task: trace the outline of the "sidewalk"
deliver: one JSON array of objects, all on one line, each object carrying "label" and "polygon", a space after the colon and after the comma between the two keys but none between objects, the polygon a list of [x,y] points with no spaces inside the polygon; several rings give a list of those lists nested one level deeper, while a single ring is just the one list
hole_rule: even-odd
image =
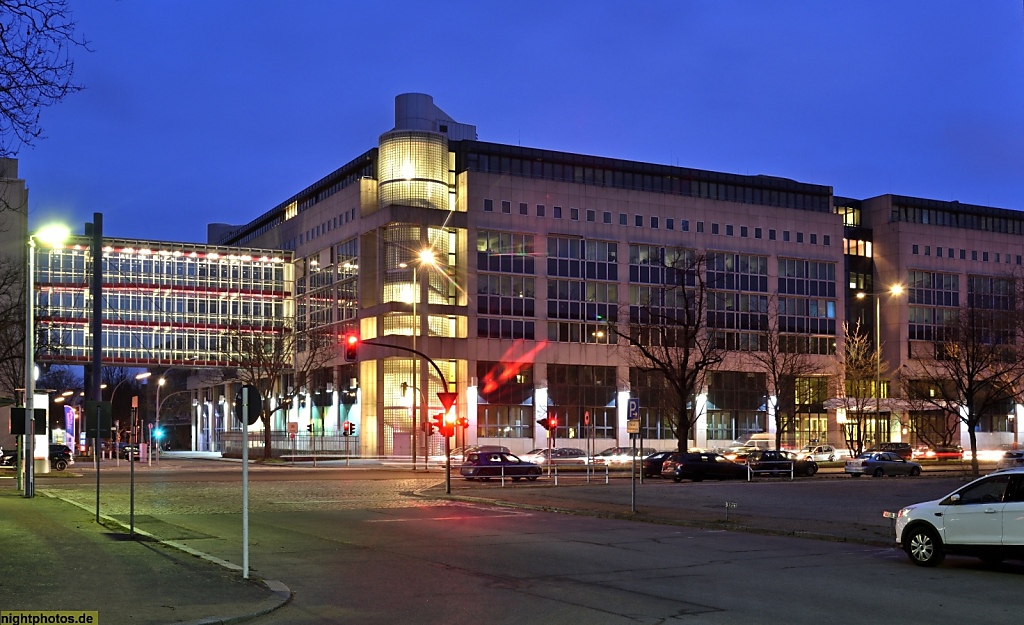
[{"label": "sidewalk", "polygon": [[97,525],[93,512],[39,492],[34,499],[26,499],[16,490],[14,479],[0,478],[0,610],[59,610],[98,611],[100,623],[133,623],[144,624],[229,622],[274,610],[288,601],[291,591],[277,583],[242,579],[241,574],[145,537],[128,538],[128,531],[109,518]]}]

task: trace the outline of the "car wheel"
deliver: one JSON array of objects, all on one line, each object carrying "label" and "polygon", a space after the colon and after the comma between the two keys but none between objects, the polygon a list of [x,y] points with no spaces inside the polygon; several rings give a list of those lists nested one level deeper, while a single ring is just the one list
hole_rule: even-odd
[{"label": "car wheel", "polygon": [[931,567],[936,566],[942,562],[944,558],[941,542],[934,530],[929,527],[921,525],[916,527],[904,537],[904,548],[912,562],[920,566]]},{"label": "car wheel", "polygon": [[913,467],[910,472],[910,476],[919,476],[921,473],[921,469],[917,467]]},{"label": "car wheel", "polygon": [[54,464],[54,468],[58,471],[64,471],[68,466],[67,460],[62,459],[58,459]]},{"label": "car wheel", "polygon": [[880,467],[875,469],[873,473],[873,477],[883,477],[885,474],[884,470]]},{"label": "car wheel", "polygon": [[807,466],[805,473],[806,476],[810,477],[814,475],[817,471],[818,467],[816,465],[812,464]]},{"label": "car wheel", "polygon": [[530,481],[536,481],[538,478],[538,476],[534,476],[527,476],[527,479]]}]

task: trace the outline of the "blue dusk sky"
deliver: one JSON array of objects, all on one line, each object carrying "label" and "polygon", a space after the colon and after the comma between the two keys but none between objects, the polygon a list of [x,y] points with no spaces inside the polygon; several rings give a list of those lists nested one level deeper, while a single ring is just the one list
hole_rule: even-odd
[{"label": "blue dusk sky", "polygon": [[96,211],[104,214],[106,236],[204,242],[208,222],[246,223],[370,148],[394,123],[394,96],[407,92],[428,93],[454,120],[477,125],[479,140],[741,174],[769,174],[833,187],[836,195],[863,198],[892,193],[1024,210],[1024,18],[1021,0],[805,1],[750,0],[437,2],[387,1],[69,0],[79,27],[94,51],[76,51],[76,80],[86,88],[43,112],[44,140],[20,152],[20,173],[29,186],[32,226],[60,218],[78,233]]}]

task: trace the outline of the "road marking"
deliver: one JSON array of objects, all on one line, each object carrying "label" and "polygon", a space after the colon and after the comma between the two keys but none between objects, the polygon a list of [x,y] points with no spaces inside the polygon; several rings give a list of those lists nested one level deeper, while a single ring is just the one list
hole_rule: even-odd
[{"label": "road marking", "polygon": [[399,522],[422,521],[438,521],[467,519],[511,517],[532,516],[532,512],[513,510],[506,510],[499,513],[492,513],[496,511],[489,507],[466,503],[454,502],[446,506],[465,508],[482,512],[483,514],[479,516],[469,516],[463,515],[417,518],[381,519],[368,520],[365,522]]},{"label": "road marking", "polygon": [[475,516],[450,516],[438,517],[416,518],[390,519],[384,519],[366,520],[367,523],[384,522],[408,522],[431,521],[461,520],[470,519],[513,517],[527,515],[530,513],[509,513],[505,514],[499,514]]}]

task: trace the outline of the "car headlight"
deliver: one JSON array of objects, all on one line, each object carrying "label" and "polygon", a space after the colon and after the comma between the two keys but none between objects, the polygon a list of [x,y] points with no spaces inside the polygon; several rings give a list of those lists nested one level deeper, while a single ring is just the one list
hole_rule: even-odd
[{"label": "car headlight", "polygon": [[914,510],[914,506],[909,506],[903,508],[899,510],[897,514],[897,518],[902,518],[907,516]]}]

